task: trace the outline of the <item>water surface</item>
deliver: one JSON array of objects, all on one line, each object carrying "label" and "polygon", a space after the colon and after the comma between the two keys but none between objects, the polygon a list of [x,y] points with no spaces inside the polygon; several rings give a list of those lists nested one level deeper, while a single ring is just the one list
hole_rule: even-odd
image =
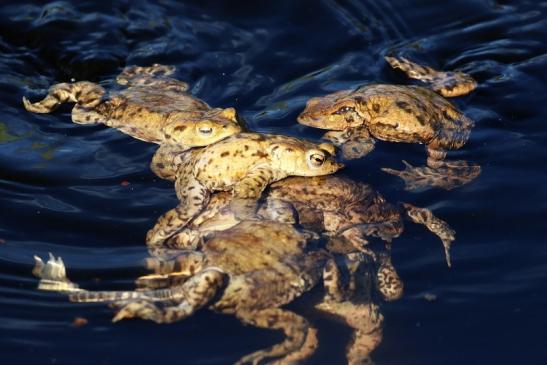
[{"label": "water surface", "polygon": [[[475,92],[454,102],[477,123],[466,146],[449,157],[469,160],[482,166],[482,174],[474,182],[449,192],[433,189],[417,193],[405,192],[401,181],[380,171],[380,167],[402,168],[401,158],[417,164],[424,163],[424,147],[380,142],[373,154],[349,164],[345,172],[354,179],[372,184],[392,202],[406,201],[432,209],[457,231],[452,270],[446,267],[440,244],[429,232],[410,223],[394,246],[394,262],[407,286],[405,298],[382,306],[385,319],[383,342],[372,356],[378,364],[541,364],[547,356],[545,339],[547,206],[546,171],[547,145],[545,96],[547,57],[547,1],[500,1],[360,0],[288,1],[259,1],[219,2],[213,5],[200,1],[29,2],[3,0],[0,10],[0,269],[0,363],[111,364],[138,363],[227,364],[249,352],[280,341],[278,333],[242,326],[236,319],[203,310],[185,321],[161,326],[140,320],[111,324],[112,311],[103,305],[70,304],[64,296],[35,290],[37,282],[31,275],[32,255],[52,252],[63,257],[73,280],[90,289],[132,288],[133,279],[143,272],[144,236],[157,217],[176,203],[172,184],[155,178],[147,167],[155,147],[101,126],[85,127],[70,123],[70,107],[45,115],[26,113],[20,100],[24,94],[36,100],[54,83],[74,80],[91,80],[110,88],[124,65],[160,63],[177,65],[177,77],[190,83],[192,93],[217,107],[235,106],[253,130],[319,139],[321,132],[295,124],[295,119],[310,97],[370,82],[409,83],[400,73],[391,71],[383,60],[384,54],[399,53],[441,69],[459,68],[474,75],[480,85]],[[322,346],[310,364],[343,364],[343,350],[349,331],[316,318]],[[89,324],[79,329],[70,325],[75,316],[87,317]],[[437,301],[425,301],[425,293],[436,294]]]}]

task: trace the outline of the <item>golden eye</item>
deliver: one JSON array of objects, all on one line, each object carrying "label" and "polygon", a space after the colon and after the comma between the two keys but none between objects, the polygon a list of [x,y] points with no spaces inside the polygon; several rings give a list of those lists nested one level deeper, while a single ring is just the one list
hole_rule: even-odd
[{"label": "golden eye", "polygon": [[199,127],[199,129],[198,129],[201,134],[207,135],[211,134],[213,129],[211,127],[207,126],[201,126],[203,127]]},{"label": "golden eye", "polygon": [[325,156],[321,154],[317,153],[314,153],[310,155],[309,160],[310,158],[310,162],[313,166],[317,167],[321,166],[324,162],[325,160]]},{"label": "golden eye", "polygon": [[355,112],[355,108],[354,107],[344,106],[340,108],[335,112],[332,114],[345,114],[351,112]]}]

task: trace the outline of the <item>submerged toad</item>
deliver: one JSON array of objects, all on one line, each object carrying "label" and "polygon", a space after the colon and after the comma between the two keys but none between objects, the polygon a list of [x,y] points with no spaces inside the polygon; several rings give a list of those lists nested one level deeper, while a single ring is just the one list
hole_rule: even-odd
[{"label": "submerged toad", "polygon": [[[148,142],[160,144],[160,151],[180,152],[195,147],[208,145],[241,131],[236,112],[233,108],[220,109],[211,107],[187,92],[188,85],[184,82],[168,77],[175,72],[175,67],[156,64],[150,67],[141,67],[133,66],[125,68],[116,80],[118,84],[128,87],[114,95],[108,100],[103,100],[106,91],[99,85],[88,81],[57,84],[51,87],[46,97],[39,102],[31,103],[27,98],[23,98],[25,108],[29,111],[37,113],[49,113],[63,103],[70,102],[76,103],[72,110],[72,119],[75,124],[102,124],[119,130],[135,138]],[[151,168],[161,174],[161,166],[154,162]]]},{"label": "submerged toad", "polygon": [[[427,167],[414,167],[407,163],[405,172],[384,168],[386,172],[397,175],[404,179],[408,190],[431,186],[435,186],[449,189],[473,180],[480,172],[480,167],[461,161],[445,162],[446,151],[461,148],[468,139],[473,122],[457,109],[454,105],[438,94],[428,89],[418,86],[373,84],[361,86],[353,90],[344,90],[322,97],[316,97],[309,100],[304,111],[298,116],[298,122],[303,125],[330,130],[323,138],[341,147],[344,157],[348,159],[362,157],[374,148],[374,139],[387,141],[426,144],[428,154]],[[475,86],[474,81],[467,76],[460,73],[443,73],[414,64],[403,58],[399,59],[389,58],[390,64],[407,72],[413,77],[432,83],[437,90],[446,90],[445,95],[452,96],[471,91]]]},{"label": "submerged toad", "polygon": [[176,173],[175,188],[180,202],[178,206],[163,215],[148,233],[147,240],[148,247],[161,247],[166,240],[183,228],[207,205],[212,191],[231,191],[233,196],[231,207],[240,218],[247,218],[254,215],[257,200],[261,197],[263,190],[270,184],[289,176],[317,176],[331,174],[342,168],[342,164],[336,162],[334,155],[334,147],[329,144],[316,144],[286,136],[250,133],[240,133],[204,148],[191,150],[185,153]]},{"label": "submerged toad", "polygon": [[[335,317],[353,328],[355,332],[347,351],[348,361],[352,364],[360,364],[369,359],[369,355],[379,342],[370,340],[380,337],[381,315],[377,313],[377,307],[358,298],[343,280],[340,269],[330,255],[322,250],[314,249],[310,242],[310,236],[295,229],[293,225],[269,221],[244,221],[233,227],[216,234],[204,244],[200,251],[184,251],[169,263],[171,271],[176,271],[186,279],[180,284],[158,290],[143,289],[136,291],[91,292],[79,288],[68,280],[61,260],[51,259],[45,264],[36,256],[36,266],[33,273],[42,279],[39,287],[44,290],[62,291],[70,293],[70,300],[77,302],[114,302],[120,309],[113,319],[114,322],[127,318],[140,318],[162,323],[171,323],[188,317],[201,308],[206,307],[218,312],[234,315],[244,323],[267,329],[283,330],[285,337],[283,343],[246,355],[237,364],[256,364],[262,361],[276,359],[278,364],[291,364],[304,360],[313,354],[318,345],[316,336],[317,330],[303,317],[282,307],[312,288],[323,278],[326,293],[316,306],[318,310]],[[358,273],[358,268],[350,268],[351,272]]]},{"label": "submerged toad", "polygon": [[[343,177],[330,175],[309,178],[291,177],[274,183],[266,190],[257,214],[262,219],[291,223],[298,223],[306,229],[328,236],[328,250],[334,254],[349,254],[357,252],[367,255],[371,260],[371,267],[375,269],[376,288],[386,300],[394,300],[400,298],[403,292],[403,284],[391,262],[391,241],[403,232],[403,224],[402,213],[415,223],[424,225],[441,239],[445,252],[447,263],[450,267],[450,246],[456,233],[443,221],[436,217],[427,209],[405,204],[397,208],[385,201],[383,197],[368,185]],[[151,252],[156,255],[170,252],[170,248],[196,249],[202,246],[203,240],[219,231],[225,230],[237,224],[238,220],[230,208],[232,197],[228,192],[214,194],[205,208],[185,228],[165,242],[161,248],[153,247]],[[369,241],[373,238],[379,238],[386,243],[386,250],[378,254],[370,248]]]}]

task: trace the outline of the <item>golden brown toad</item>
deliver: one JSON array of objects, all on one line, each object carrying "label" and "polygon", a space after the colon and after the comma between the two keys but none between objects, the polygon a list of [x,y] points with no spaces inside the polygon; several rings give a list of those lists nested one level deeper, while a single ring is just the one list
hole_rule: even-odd
[{"label": "golden brown toad", "polygon": [[176,173],[175,188],[180,202],[178,206],[163,215],[148,233],[147,240],[148,247],[162,247],[165,241],[185,227],[207,204],[213,191],[231,191],[233,197],[231,207],[239,218],[248,218],[254,214],[257,200],[261,197],[263,190],[270,184],[289,176],[317,176],[331,174],[342,168],[342,164],[336,162],[334,155],[334,147],[329,144],[316,144],[295,138],[278,135],[247,133],[240,133],[204,148],[191,150],[185,153]]},{"label": "golden brown toad", "polygon": [[[125,68],[116,80],[121,85],[128,86],[123,90],[114,94],[107,100],[102,100],[105,92],[100,85],[87,81],[57,84],[51,87],[46,97],[39,102],[31,103],[27,98],[23,98],[25,108],[29,111],[37,113],[49,113],[63,103],[70,102],[76,103],[72,110],[72,119],[75,124],[102,124],[119,130],[135,138],[148,142],[160,144],[160,153],[179,152],[195,147],[208,145],[241,131],[235,108],[212,108],[203,101],[187,93],[188,85],[184,82],[168,77],[175,72],[175,67],[156,64],[150,67],[141,67],[133,66]],[[161,166],[157,162],[157,156],[150,167],[161,176]]]},{"label": "golden brown toad", "polygon": [[[446,151],[461,148],[468,139],[473,122],[457,109],[454,105],[438,94],[428,89],[418,86],[373,84],[361,86],[353,90],[345,90],[321,97],[316,97],[309,100],[304,111],[298,116],[298,122],[303,125],[330,130],[323,138],[341,147],[344,157],[348,159],[362,157],[374,148],[374,139],[387,141],[426,144],[428,154],[427,167],[414,167],[405,162],[407,168],[404,172],[386,168],[384,171],[397,175],[404,179],[409,190],[431,186],[436,186],[449,189],[473,180],[480,172],[480,167],[462,161],[444,162]],[[441,84],[456,85],[450,90],[459,92],[472,90],[475,86],[474,80],[471,86],[468,80],[456,74],[439,73],[430,68],[424,68],[405,59],[398,60],[390,58],[390,63],[404,70],[414,77],[434,84],[436,89],[447,90],[445,94],[452,96],[446,87],[442,89]]]},{"label": "golden brown toad", "polygon": [[121,308],[114,318],[114,322],[127,318],[140,318],[162,323],[171,323],[188,317],[201,308],[206,307],[218,312],[234,315],[244,323],[267,329],[282,330],[286,336],[282,343],[244,356],[237,364],[256,364],[262,361],[275,359],[275,364],[293,364],[304,360],[313,354],[318,345],[316,336],[317,330],[303,317],[295,313],[281,308],[315,286],[323,278],[326,293],[315,308],[340,320],[354,329],[354,335],[347,351],[348,360],[352,364],[359,364],[368,359],[370,353],[379,342],[380,331],[381,317],[375,305],[360,301],[342,279],[342,275],[337,264],[328,253],[314,248],[310,241],[310,236],[295,229],[293,225],[269,221],[244,221],[233,227],[216,234],[204,244],[200,251],[184,251],[169,263],[171,271],[176,271],[186,279],[183,283],[165,289],[129,291],[93,292],[81,289],[67,279],[63,262],[52,258],[45,265],[38,257],[33,273],[41,279],[40,288],[44,290],[62,291],[70,293],[70,300],[77,302],[113,302]]}]

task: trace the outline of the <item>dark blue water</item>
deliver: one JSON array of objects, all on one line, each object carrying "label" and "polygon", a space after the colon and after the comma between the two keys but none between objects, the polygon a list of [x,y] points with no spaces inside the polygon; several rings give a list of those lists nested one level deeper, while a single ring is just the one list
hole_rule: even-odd
[{"label": "dark blue water", "polygon": [[[452,269],[447,269],[439,242],[423,228],[409,224],[394,246],[394,262],[406,284],[406,295],[400,301],[382,305],[385,321],[383,342],[372,355],[377,364],[544,364],[547,357],[546,325],[547,235],[547,113],[545,93],[547,82],[547,2],[478,0],[442,2],[427,0],[286,1],[221,2],[185,1],[49,2],[1,1],[0,16],[0,364],[122,364],[132,362],[163,364],[228,364],[247,353],[280,341],[279,333],[242,326],[236,319],[204,310],[184,321],[162,326],[139,320],[111,324],[112,310],[103,305],[73,304],[61,295],[36,291],[37,282],[31,275],[32,255],[52,252],[63,257],[73,280],[90,289],[131,288],[135,277],[143,273],[144,235],[158,216],[176,203],[172,184],[155,178],[147,166],[155,147],[103,127],[83,127],[70,123],[69,107],[48,115],[27,114],[20,101],[23,95],[36,99],[52,84],[72,79],[96,81],[109,88],[124,65],[173,64],[178,67],[177,77],[191,83],[193,93],[215,106],[235,106],[254,130],[318,138],[322,133],[296,124],[295,119],[309,97],[374,81],[393,83],[409,82],[386,66],[382,56],[393,51],[442,69],[460,68],[472,74],[481,84],[475,92],[454,102],[477,123],[466,146],[450,156],[482,165],[482,174],[470,184],[448,192],[434,189],[418,193],[405,192],[401,180],[381,172],[380,167],[402,168],[401,158],[419,164],[425,157],[423,147],[380,142],[372,154],[347,166],[347,175],[373,185],[391,201],[406,201],[431,208],[457,230]],[[321,347],[311,364],[343,364],[345,344],[349,338],[348,330],[317,318]],[[75,316],[86,317],[90,323],[78,329],[71,325]],[[425,293],[436,294],[437,301],[425,301]]]}]

